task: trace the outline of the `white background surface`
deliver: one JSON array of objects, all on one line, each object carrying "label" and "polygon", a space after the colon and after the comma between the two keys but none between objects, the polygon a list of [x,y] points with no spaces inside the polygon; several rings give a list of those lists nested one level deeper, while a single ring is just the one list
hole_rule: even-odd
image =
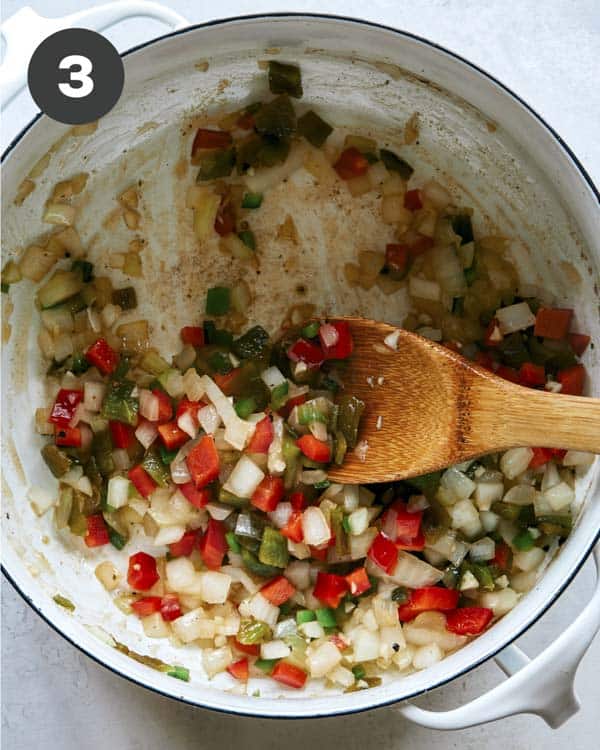
[{"label": "white background surface", "polygon": [[[591,750],[598,747],[598,710],[600,706],[600,638],[595,640],[578,673],[576,687],[583,704],[581,712],[560,730],[552,732],[537,717],[517,717],[484,727],[452,733],[437,733],[408,724],[390,708],[356,716],[314,721],[274,721],[229,717],[178,704],[130,684],[103,669],[68,645],[27,607],[6,581],[2,584],[2,739],[5,750],[80,750],[85,750],[226,749],[263,750],[334,746],[346,750],[438,748],[536,750]],[[566,140],[599,186],[600,182],[600,85],[600,0],[523,0],[519,2],[458,0],[382,0],[368,4],[356,0],[295,3],[254,0],[219,0],[219,17],[276,10],[307,10],[365,17],[422,35],[472,60],[504,82],[531,104]],[[572,621],[592,591],[594,573],[589,562],[552,609],[518,642],[530,656],[538,652]],[[498,668],[490,663],[419,701],[421,705],[439,709],[454,707],[488,689],[502,678]],[[129,22],[106,34],[122,50],[164,30],[158,22]],[[27,94],[5,113],[1,141],[6,145],[35,110]],[[49,16],[63,15],[93,4],[72,0],[31,0],[35,10]],[[214,17],[204,3],[170,0],[169,5],[195,23]],[[4,19],[23,6],[22,1],[3,0]]]}]

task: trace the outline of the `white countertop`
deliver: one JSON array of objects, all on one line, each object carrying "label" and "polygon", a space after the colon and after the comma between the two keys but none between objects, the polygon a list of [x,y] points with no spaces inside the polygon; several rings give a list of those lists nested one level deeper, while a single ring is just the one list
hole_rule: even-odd
[{"label": "white countertop", "polygon": [[[78,750],[83,746],[90,750],[141,750],[193,748],[209,750],[239,746],[247,750],[336,746],[348,750],[375,748],[398,750],[453,748],[487,750],[510,746],[511,750],[591,750],[598,747],[598,708],[600,704],[600,638],[596,638],[582,664],[575,683],[583,708],[569,723],[553,733],[540,719],[531,716],[512,718],[484,727],[450,733],[434,732],[409,724],[390,708],[348,717],[291,722],[236,718],[182,705],[139,688],[103,669],[65,642],[28,608],[8,583],[2,584],[2,739],[7,750]],[[600,7],[597,0],[522,0],[508,4],[503,0],[419,0],[412,2],[378,0],[369,6],[356,0],[307,0],[303,3],[238,0],[220,0],[219,17],[266,11],[303,10],[361,17],[409,30],[455,51],[492,73],[530,103],[566,140],[595,181],[600,186],[600,89],[598,82],[600,51]],[[589,561],[553,607],[518,643],[530,656],[537,653],[570,623],[590,596],[595,575]],[[485,691],[503,679],[499,669],[489,662],[418,702],[434,709],[451,708]],[[129,21],[107,35],[123,50],[164,30],[159,23]],[[34,111],[27,94],[6,113],[2,140],[5,145]],[[30,5],[40,13],[56,17],[94,4],[72,0],[31,0]],[[171,0],[167,4],[195,23],[213,17],[191,0]],[[22,7],[24,2],[3,0],[4,19]]]}]

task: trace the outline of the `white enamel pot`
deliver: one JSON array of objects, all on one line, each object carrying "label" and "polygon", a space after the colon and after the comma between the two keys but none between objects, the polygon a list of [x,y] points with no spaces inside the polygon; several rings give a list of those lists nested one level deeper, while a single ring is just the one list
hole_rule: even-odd
[{"label": "white enamel pot", "polygon": [[[178,204],[183,199],[182,176],[173,169],[182,155],[180,120],[191,111],[238,105],[265,93],[264,75],[256,61],[274,56],[301,64],[306,98],[337,122],[375,132],[393,144],[408,117],[417,109],[421,123],[419,146],[407,151],[421,176],[438,172],[467,205],[474,206],[479,225],[516,238],[510,250],[525,282],[542,287],[577,310],[577,326],[599,342],[600,218],[598,195],[588,176],[560,138],[518,97],[475,66],[429,42],[399,31],[351,19],[287,14],[224,20],[178,31],[130,51],[125,55],[126,85],[120,101],[91,135],[64,138],[53,151],[45,171],[36,178],[36,189],[19,208],[11,203],[20,182],[68,129],[42,116],[33,121],[5,153],[3,172],[3,251],[8,257],[43,231],[40,214],[52,184],[84,169],[90,176],[78,230],[97,254],[128,240],[123,226],[101,231],[118,191],[137,178],[144,179],[144,234],[148,241],[142,314],[165,325],[164,341],[176,341],[174,332],[195,313],[208,285],[227,271],[222,256],[198,257],[187,218]],[[33,435],[32,410],[41,403],[41,367],[35,343],[39,321],[32,304],[33,286],[23,281],[11,289],[10,339],[3,348],[3,562],[5,573],[24,598],[57,631],[100,664],[151,690],[198,706],[244,715],[294,718],[328,716],[394,705],[405,717],[429,727],[457,729],[524,712],[535,713],[556,728],[578,710],[572,684],[577,666],[600,624],[600,587],[577,618],[546,651],[531,661],[511,643],[550,607],[591,553],[600,530],[600,468],[598,460],[578,485],[579,518],[570,538],[533,589],[489,631],[433,667],[408,676],[386,675],[382,686],[345,695],[317,685],[298,693],[264,681],[251,685],[247,696],[232,693],[228,674],[209,682],[202,671],[197,648],[174,649],[169,643],[145,640],[134,618],[122,616],[92,574],[103,553],[87,551],[52,531],[51,513],[37,520],[26,498],[27,486],[51,482],[38,454],[41,441]],[[367,239],[359,222],[349,230],[343,228],[333,249],[320,234],[302,250],[301,263],[283,274],[273,248],[265,244],[266,270],[258,287],[252,317],[274,324],[283,317],[300,276],[315,297],[337,313],[353,312],[400,322],[406,301],[345,288],[340,268]],[[495,656],[509,679],[471,703],[449,712],[426,712],[407,700],[452,680]],[[111,637],[135,650],[190,667],[192,680],[185,684],[134,661],[112,647]],[[590,394],[600,395],[600,361],[597,347],[586,354]],[[57,591],[70,598],[77,608],[70,614],[51,600]],[[100,15],[101,24],[114,12],[129,16],[127,1]],[[295,220],[301,231],[307,218],[296,205]],[[80,25],[94,25],[82,13],[75,20]],[[211,62],[207,71],[194,66],[205,59]],[[192,301],[179,290],[193,291]],[[260,686],[260,698],[249,695]]]}]

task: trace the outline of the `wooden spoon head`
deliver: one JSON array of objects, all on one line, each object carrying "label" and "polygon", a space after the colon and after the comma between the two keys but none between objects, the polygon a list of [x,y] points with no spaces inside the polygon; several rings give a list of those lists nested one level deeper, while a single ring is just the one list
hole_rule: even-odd
[{"label": "wooden spoon head", "polygon": [[[359,318],[344,318],[350,325],[355,347],[347,371],[343,376],[344,391],[363,400],[366,405],[359,431],[359,449],[348,453],[342,466],[330,468],[329,476],[333,481],[345,483],[362,483],[391,481],[427,473],[463,460],[469,455],[486,452],[470,441],[471,383],[474,378],[486,378],[486,373],[449,349],[411,332],[380,322]],[[392,348],[384,342],[391,333],[397,336],[396,348]]]}]

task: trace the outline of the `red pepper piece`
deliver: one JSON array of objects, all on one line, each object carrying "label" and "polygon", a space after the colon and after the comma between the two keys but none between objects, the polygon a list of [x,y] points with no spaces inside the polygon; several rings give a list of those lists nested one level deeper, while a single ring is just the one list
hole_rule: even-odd
[{"label": "red pepper piece", "polygon": [[425,545],[425,538],[423,533],[419,532],[414,538],[404,538],[398,537],[395,543],[397,549],[409,551],[420,551],[424,549]]},{"label": "red pepper piece", "polygon": [[85,355],[86,359],[91,365],[96,367],[102,374],[111,374],[116,369],[119,359],[118,353],[109,345],[105,339],[100,338],[88,349]]},{"label": "red pepper piece", "polygon": [[503,335],[500,329],[499,323],[497,319],[493,318],[488,325],[484,334],[484,345],[489,348],[498,346],[503,341]]},{"label": "red pepper piece", "polygon": [[260,646],[256,644],[243,644],[238,641],[233,635],[230,640],[236,650],[250,655],[257,656],[260,654]]},{"label": "red pepper piece", "polygon": [[167,393],[158,388],[151,391],[157,397],[159,402],[159,414],[157,422],[160,423],[169,422],[173,416],[173,408],[171,400]]},{"label": "red pepper piece", "polygon": [[231,133],[225,131],[221,131],[199,128],[194,138],[191,154],[192,159],[195,159],[200,151],[204,149],[220,149],[228,147],[232,141]]},{"label": "red pepper piece", "polygon": [[317,575],[317,580],[314,589],[314,596],[327,606],[335,609],[339,605],[342,598],[349,589],[349,585],[346,579],[342,576],[319,571]]},{"label": "red pepper piece", "polygon": [[312,435],[304,435],[295,442],[305,456],[314,461],[321,463],[328,463],[331,458],[331,448],[328,444],[317,439]]},{"label": "red pepper piece", "polygon": [[369,168],[369,162],[362,153],[355,148],[351,147],[343,151],[334,166],[335,169],[341,179],[348,180],[366,174]]},{"label": "red pepper piece", "polygon": [[307,504],[306,498],[303,492],[299,491],[295,491],[290,495],[289,500],[292,506],[293,510],[298,511],[304,510]]},{"label": "red pepper piece", "polygon": [[290,399],[278,410],[278,414],[285,418],[289,417],[294,407],[305,403],[307,399],[306,394],[301,394],[301,395],[294,397]]},{"label": "red pepper piece", "polygon": [[241,373],[241,368],[235,368],[226,374],[215,373],[213,376],[214,381],[226,396],[234,395],[239,377]]},{"label": "red pepper piece", "polygon": [[249,667],[248,660],[246,657],[230,664],[226,667],[227,671],[235,678],[243,682],[247,682],[249,678]]},{"label": "red pepper piece", "polygon": [[533,454],[534,454],[530,461],[528,468],[536,468],[545,464],[552,459],[553,455],[552,450],[547,448],[539,447],[532,447]]},{"label": "red pepper piece", "polygon": [[411,256],[410,248],[407,244],[391,243],[387,243],[385,253],[385,267],[390,271],[398,278],[402,278],[407,272],[410,264]]},{"label": "red pepper piece", "polygon": [[415,211],[420,209],[423,207],[423,203],[421,190],[417,189],[413,189],[406,192],[404,196],[404,207],[411,211]]},{"label": "red pepper piece", "polygon": [[129,470],[128,477],[133,484],[138,493],[143,497],[146,498],[156,489],[157,485],[154,481],[141,465],[138,465]]},{"label": "red pepper piece", "polygon": [[324,354],[320,346],[304,339],[300,338],[288,349],[287,354],[288,358],[294,362],[303,362],[312,367],[317,367],[321,365],[325,359]]},{"label": "red pepper piece", "polygon": [[118,449],[128,449],[133,443],[135,439],[135,432],[133,427],[127,424],[114,420],[109,421],[109,425],[113,446]]},{"label": "red pepper piece", "polygon": [[151,588],[159,579],[155,558],[144,552],[139,552],[129,557],[127,580],[132,589],[139,591],[145,591]]},{"label": "red pepper piece", "polygon": [[536,320],[534,330],[534,335],[542,337],[557,340],[566,338],[572,321],[573,313],[573,309],[548,308],[540,307],[536,315]]},{"label": "red pepper piece", "polygon": [[567,452],[567,450],[566,449],[562,449],[550,448],[551,449],[546,449],[550,451],[551,451],[552,457],[557,461],[562,461]]},{"label": "red pepper piece", "polygon": [[108,544],[110,540],[108,530],[102,514],[100,513],[92,515],[86,517],[87,530],[84,539],[86,545],[91,548],[101,546]]},{"label": "red pepper piece", "polygon": [[590,342],[590,336],[584,334],[574,333],[570,333],[568,336],[568,340],[571,347],[574,353],[578,356],[582,356],[588,346]]},{"label": "red pepper piece", "polygon": [[147,596],[149,597],[144,597],[131,604],[131,609],[140,617],[146,617],[161,610],[161,597],[155,596]]},{"label": "red pepper piece", "polygon": [[267,454],[274,437],[274,432],[273,425],[269,416],[265,416],[261,421],[256,424],[255,432],[254,432],[246,449],[247,453]]},{"label": "red pepper piece", "polygon": [[494,362],[493,358],[489,352],[482,351],[478,351],[475,358],[475,362],[481,367],[489,371],[494,372]]},{"label": "red pepper piece", "polygon": [[325,360],[335,359],[339,360],[348,358],[352,354],[353,348],[353,341],[349,325],[347,321],[338,321],[328,323],[337,331],[338,339],[336,343],[328,347],[326,346],[320,328],[319,335]]},{"label": "red pepper piece", "polygon": [[336,633],[334,633],[329,637],[329,641],[335,645],[338,650],[343,651],[348,648],[349,644],[343,639],[343,637]]},{"label": "red pepper piece", "polygon": [[368,551],[368,557],[387,573],[390,574],[393,570],[397,562],[398,556],[398,550],[395,544],[391,540],[380,532],[375,538],[371,546]]},{"label": "red pepper piece", "polygon": [[536,387],[545,385],[546,379],[545,371],[543,366],[535,364],[531,362],[524,362],[519,369],[519,383],[528,387]]},{"label": "red pepper piece", "polygon": [[309,546],[310,553],[312,558],[319,561],[324,562],[327,560],[328,554],[328,550],[329,544],[322,547]]},{"label": "red pepper piece", "polygon": [[158,432],[161,439],[166,448],[170,451],[176,450],[190,439],[189,435],[177,426],[176,422],[167,422],[158,426]]},{"label": "red pepper piece", "polygon": [[275,666],[270,676],[275,680],[290,687],[296,688],[298,689],[303,687],[307,678],[307,673],[300,668],[292,664],[280,660]]},{"label": "red pepper piece", "polygon": [[48,421],[56,425],[67,427],[73,418],[76,410],[83,397],[83,390],[60,389],[57,395]]},{"label": "red pepper piece", "polygon": [[406,233],[403,238],[412,237],[412,238],[408,245],[411,258],[415,258],[422,254],[434,246],[434,239],[416,232],[413,238],[412,234]]},{"label": "red pepper piece", "polygon": [[495,549],[495,554],[492,560],[492,564],[496,565],[501,571],[509,571],[512,566],[513,553],[511,547],[503,541],[496,544]]},{"label": "red pepper piece", "polygon": [[419,535],[422,521],[423,511],[409,512],[406,504],[401,501],[395,501],[392,506],[396,514],[397,538],[407,540],[413,539]]},{"label": "red pepper piece", "polygon": [[371,588],[371,583],[364,567],[361,567],[356,569],[349,574],[345,576],[347,582],[349,587],[349,590],[352,596],[358,596],[367,591]]},{"label": "red pepper piece", "polygon": [[251,504],[266,513],[274,510],[282,499],[285,492],[284,483],[282,477],[266,476],[260,483],[253,494],[251,500]]},{"label": "red pepper piece", "polygon": [[207,435],[202,437],[190,452],[187,457],[187,466],[193,481],[197,489],[201,489],[219,477],[220,459],[212,436]]},{"label": "red pepper piece", "polygon": [[207,530],[201,539],[199,544],[200,554],[205,565],[211,569],[218,569],[221,565],[228,547],[225,536],[224,528],[222,523],[212,518],[209,518]]},{"label": "red pepper piece", "polygon": [[203,347],[205,342],[203,327],[197,326],[186,326],[181,329],[180,334],[183,343],[197,347]]},{"label": "red pepper piece", "polygon": [[583,390],[585,381],[585,369],[583,365],[578,364],[559,371],[557,374],[557,380],[562,386],[561,393],[563,394],[579,396],[583,394]]},{"label": "red pepper piece", "polygon": [[411,592],[409,600],[398,608],[398,614],[401,622],[406,622],[413,619],[422,612],[429,611],[448,611],[456,608],[460,593],[456,590],[433,586],[415,589]]},{"label": "red pepper piece", "polygon": [[169,552],[172,557],[190,556],[198,542],[198,531],[186,531],[179,541],[169,544]]},{"label": "red pepper piece", "polygon": [[244,130],[250,130],[254,128],[255,122],[254,115],[249,112],[245,112],[237,119],[236,124],[237,127]]},{"label": "red pepper piece", "polygon": [[184,484],[179,485],[179,489],[189,502],[196,507],[200,509],[205,507],[211,501],[211,493],[209,489],[205,487],[198,490],[192,480]]},{"label": "red pepper piece", "polygon": [[291,584],[286,577],[282,575],[276,577],[266,584],[260,589],[260,593],[272,604],[276,606],[280,606],[294,595],[296,591],[295,587]]},{"label": "red pepper piece", "polygon": [[458,635],[477,635],[485,629],[493,617],[493,610],[481,607],[464,607],[450,611],[446,615],[446,629]]},{"label": "red pepper piece", "polygon": [[80,428],[76,427],[61,426],[55,425],[55,443],[57,446],[72,447],[80,447],[82,441]]},{"label": "red pepper piece", "polygon": [[516,383],[520,383],[519,374],[514,368],[512,368],[504,365],[500,365],[496,371],[496,375],[510,382]]},{"label": "red pepper piece", "polygon": [[178,596],[174,594],[167,594],[161,598],[160,609],[161,615],[163,620],[170,622],[178,618],[182,615],[182,612]]},{"label": "red pepper piece", "polygon": [[302,510],[294,510],[290,516],[286,525],[280,530],[282,535],[294,542],[299,543],[303,541],[302,516]]}]

